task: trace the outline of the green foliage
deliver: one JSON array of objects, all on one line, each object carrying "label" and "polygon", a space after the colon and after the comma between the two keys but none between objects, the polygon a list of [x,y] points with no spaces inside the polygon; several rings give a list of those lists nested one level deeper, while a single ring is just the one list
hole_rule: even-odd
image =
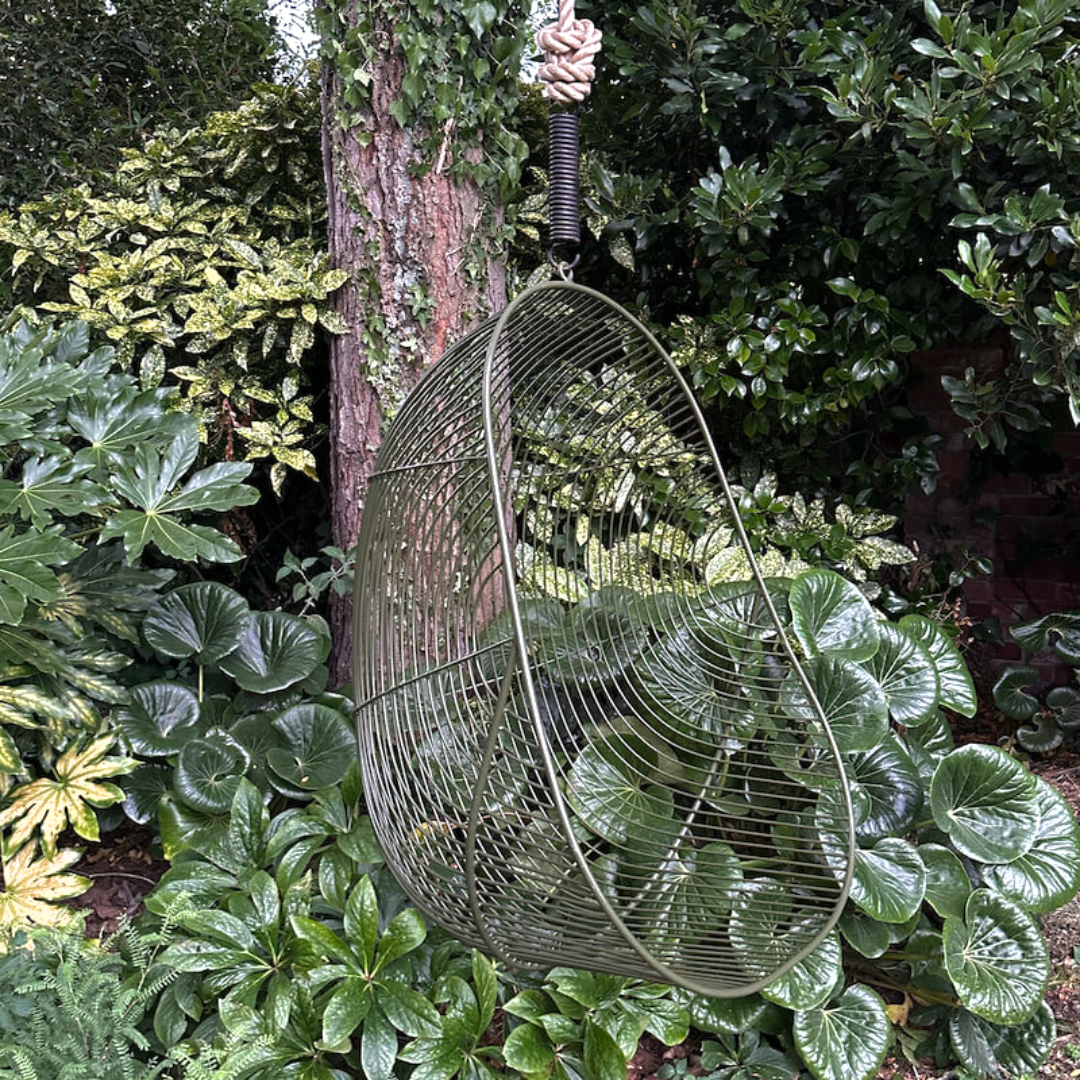
[{"label": "green foliage", "polygon": [[[1071,685],[1043,686],[1037,670],[1025,664],[1006,666],[993,687],[994,702],[1006,717],[1017,722],[1016,739],[1024,749],[1034,753],[1048,753],[1058,748],[1080,728],[1080,690]],[[1055,660],[1075,670],[1080,669],[1080,612],[1058,612],[1014,625],[1009,632],[1024,652],[1027,660],[1050,649]],[[1028,691],[1038,686],[1037,696]]]},{"label": "green foliage", "polygon": [[1021,430],[1056,420],[1067,397],[1076,411],[1077,247],[1080,206],[1073,181],[1080,144],[1072,120],[1080,97],[1075,0],[1027,0],[1008,8],[981,2],[950,8],[919,0],[828,9],[803,3],[589,3],[579,6],[605,30],[602,67],[584,123],[591,155],[590,224],[599,241],[589,273],[646,310],[656,323],[671,326],[674,349],[704,401],[719,406],[714,421],[736,455],[749,446],[766,453],[784,477],[824,482],[845,474],[852,492],[873,488],[883,498],[934,480],[933,447],[918,419],[896,404],[911,352],[949,340],[978,341],[996,324],[1007,324],[1015,347],[1008,369],[982,386],[946,383],[976,438],[1001,444],[1009,427]]},{"label": "green foliage", "polygon": [[268,796],[301,801],[341,780],[356,749],[346,699],[325,692],[329,633],[321,619],[278,612],[253,612],[238,593],[218,583],[198,582],[168,592],[147,611],[143,626],[144,638],[162,663],[162,677],[131,687],[129,701],[114,712],[113,721],[127,747],[142,763],[124,782],[124,811],[136,822],[158,821],[166,856],[173,858],[187,847],[224,834],[234,794],[245,777]]},{"label": "green foliage", "polygon": [[[857,843],[850,899],[837,929],[788,973],[748,999],[704,1004],[687,995],[675,995],[697,1027],[736,1035],[754,1028],[771,1002],[777,1054],[795,1053],[818,1080],[865,1080],[874,1075],[889,1045],[891,1026],[878,986],[901,992],[921,1006],[909,1026],[925,1029],[928,1047],[954,1027],[950,1055],[980,1076],[994,1071],[974,1055],[965,1033],[975,1025],[1004,1067],[1013,1052],[1044,1056],[1053,1037],[1040,1006],[1051,970],[1035,917],[1080,892],[1080,833],[1061,797],[1001,749],[985,746],[954,747],[941,709],[972,715],[977,707],[972,682],[958,653],[937,625],[916,615],[894,623],[878,616],[855,586],[831,571],[815,569],[769,585],[789,636],[804,655],[807,677],[833,728],[851,792]],[[699,941],[722,928],[748,958],[767,947],[768,928],[753,921],[755,896],[773,912],[792,900],[768,875],[769,859],[790,859],[784,840],[788,798],[749,797],[743,789],[754,763],[766,754],[798,788],[798,825],[821,837],[824,862],[841,882],[847,865],[842,811],[821,740],[780,746],[784,728],[749,708],[735,713],[725,704],[738,692],[702,660],[702,649],[732,648],[740,625],[758,623],[746,583],[704,591],[695,635],[662,628],[663,595],[643,598],[617,586],[596,594],[561,618],[538,602],[523,609],[541,680],[574,714],[617,726],[617,702],[636,699],[665,725],[634,750],[642,770],[632,777],[598,740],[568,759],[565,798],[575,829],[603,887],[630,902],[622,882],[640,880],[641,852],[670,837],[650,859],[662,867],[679,859],[680,877],[649,908],[657,936]],[[540,1018],[563,1006],[563,997],[551,997],[521,1017],[541,1029],[507,1039],[507,1061],[517,1045],[541,1075],[553,1075],[559,1053],[577,1054],[569,1025]],[[728,791],[710,793],[709,810],[692,801],[702,782],[682,750],[688,705],[718,739]],[[811,721],[802,689],[785,675],[783,655],[773,650],[769,668],[783,713]],[[715,836],[729,814],[758,827],[750,864]],[[588,1007],[598,1004],[559,986],[560,993]],[[758,670],[751,655],[742,654],[742,673]],[[598,646],[613,655],[597,665]]]},{"label": "green foliage", "polygon": [[[527,149],[512,122],[522,92],[518,79],[525,43],[523,29],[530,4],[519,0],[456,0],[452,2],[384,0],[377,4],[355,4],[347,0],[334,0],[315,9],[324,57],[331,62],[342,84],[336,120],[365,147],[373,135],[363,127],[374,77],[373,68],[384,56],[384,28],[393,27],[393,43],[406,64],[399,95],[389,106],[392,117],[403,127],[425,128],[424,168],[446,169],[452,177],[470,176],[494,193],[511,191],[519,180]],[[445,143],[452,131],[457,148],[448,158]],[[482,161],[469,151],[483,148]]]},{"label": "green foliage", "polygon": [[0,1076],[5,1080],[146,1080],[165,1075],[172,1061],[149,1051],[144,1019],[162,992],[175,977],[176,971],[162,961],[161,953],[170,927],[149,935],[125,925],[119,933],[101,943],[84,939],[81,921],[65,931],[22,931],[8,936],[0,963]]},{"label": "green foliage", "polygon": [[[127,691],[115,676],[132,662],[127,647],[138,642],[140,619],[172,572],[137,565],[145,549],[173,559],[233,561],[241,554],[234,541],[196,519],[203,513],[253,503],[258,493],[242,483],[252,466],[231,462],[193,470],[197,445],[195,420],[172,409],[171,394],[163,389],[140,389],[133,377],[115,372],[112,348],[90,350],[87,324],[73,321],[61,327],[17,325],[0,334],[0,500],[9,521],[0,534],[0,773],[6,790],[12,776],[28,772],[35,758],[44,770],[83,733],[101,730],[103,708],[124,702]],[[80,810],[72,820],[84,821],[84,836],[93,828]]]},{"label": "green foliage", "polygon": [[214,110],[234,107],[249,91],[251,84],[271,77],[276,49],[275,24],[265,0],[68,0],[61,11],[23,0],[9,0],[0,12],[0,139],[8,155],[0,182],[0,205],[21,201],[93,167],[114,167],[121,147],[137,143],[149,128],[168,122],[188,126]]},{"label": "green foliage", "polygon": [[[116,345],[117,362],[137,372],[144,393],[164,385],[181,388],[180,404],[198,419],[201,438],[223,461],[271,459],[271,479],[278,490],[290,468],[315,477],[313,399],[302,391],[319,326],[336,333],[346,329],[328,297],[344,283],[345,273],[330,269],[322,246],[325,212],[315,90],[260,86],[233,112],[214,113],[196,128],[161,132],[139,149],[125,149],[119,169],[0,215],[0,248],[14,267],[16,298],[37,308],[78,318]],[[202,552],[189,535],[190,555]],[[146,481],[146,499],[152,498],[153,480]]]}]

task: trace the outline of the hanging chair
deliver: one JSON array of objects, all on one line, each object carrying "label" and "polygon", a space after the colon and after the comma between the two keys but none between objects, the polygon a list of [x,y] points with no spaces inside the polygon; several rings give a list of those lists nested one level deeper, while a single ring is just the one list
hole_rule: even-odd
[{"label": "hanging chair", "polygon": [[[761,578],[712,441],[687,385],[653,335],[611,300],[578,284],[557,281],[526,290],[503,313],[452,348],[415,388],[387,433],[371,482],[358,549],[355,603],[356,683],[361,760],[369,808],[389,865],[419,908],[460,939],[520,967],[571,966],[661,980],[720,997],[747,994],[780,975],[815,947],[834,924],[847,896],[853,852],[850,803],[837,746],[785,634],[786,583]],[[733,555],[749,580],[717,583],[710,575],[718,559],[731,566]]]}]

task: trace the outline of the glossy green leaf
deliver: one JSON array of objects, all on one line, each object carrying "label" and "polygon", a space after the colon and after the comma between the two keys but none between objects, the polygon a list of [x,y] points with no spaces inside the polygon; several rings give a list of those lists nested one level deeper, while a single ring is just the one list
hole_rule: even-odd
[{"label": "glossy green leaf", "polygon": [[425,997],[406,985],[389,980],[378,983],[377,996],[379,1006],[394,1027],[409,1036],[435,1038],[441,1034],[441,1017],[434,1005]]},{"label": "glossy green leaf", "polygon": [[223,813],[229,809],[247,765],[246,757],[234,746],[219,739],[197,738],[187,742],[179,753],[174,784],[176,793],[193,809],[209,814]]},{"label": "glossy green leaf", "polygon": [[1029,1019],[1038,1007],[1049,981],[1051,969],[1047,948],[1033,918],[1016,905],[986,889],[978,889],[968,898],[963,919],[952,917],[946,919],[943,930],[943,942],[945,966],[963,1004],[975,1014],[997,1024],[1017,1024]]},{"label": "glossy green leaf", "polygon": [[285,612],[255,612],[250,619],[234,650],[220,660],[219,665],[242,689],[264,694],[282,690],[307,678],[324,658],[322,637],[304,620]]},{"label": "glossy green leaf", "polygon": [[121,786],[125,795],[123,806],[125,814],[133,821],[139,824],[147,824],[155,819],[161,797],[172,789],[173,769],[167,765],[154,763],[143,763],[121,780]]},{"label": "glossy green leaf", "polygon": [[590,1075],[596,1080],[626,1080],[626,1060],[621,1050],[613,1038],[597,1024],[586,1018],[584,1025],[584,1059]]},{"label": "glossy green leaf", "polygon": [[205,665],[216,663],[235,649],[251,617],[247,602],[233,590],[215,582],[197,582],[171,591],[148,611],[143,624],[143,632],[148,644],[162,655],[177,658],[193,657],[197,663]]},{"label": "glossy green leaf", "polygon": [[337,710],[318,704],[301,704],[288,709],[273,721],[273,727],[285,740],[285,748],[268,748],[266,759],[270,770],[288,784],[305,791],[312,791],[339,783],[357,754],[356,735]]},{"label": "glossy green leaf", "polygon": [[864,665],[881,686],[886,698],[891,716],[897,723],[908,726],[917,726],[930,717],[939,700],[939,683],[934,661],[928,651],[913,637],[897,626],[883,623],[879,628],[880,645],[874,656]]},{"label": "glossy green leaf", "polygon": [[[808,682],[828,722],[840,752],[871,750],[882,741],[889,729],[888,707],[884,693],[874,678],[854,662],[830,656],[819,656],[811,659],[802,666]],[[792,673],[784,682],[781,700],[785,711],[794,718],[813,722],[817,715],[806,695],[800,680]]]},{"label": "glossy green leaf", "polygon": [[0,530],[0,623],[16,625],[21,621],[28,601],[46,602],[60,599],[63,593],[59,580],[50,568],[71,561],[80,554],[81,548],[61,535],[62,526],[57,525],[41,531],[31,528],[19,534],[15,533],[13,525]]},{"label": "glossy green leaf", "polygon": [[555,1051],[550,1039],[541,1028],[530,1023],[524,1023],[514,1028],[506,1039],[503,1047],[504,1059],[508,1067],[525,1074],[540,1073],[548,1069],[555,1057]]},{"label": "glossy green leaf", "polygon": [[866,661],[877,652],[879,639],[879,621],[866,599],[852,584],[831,571],[818,569],[803,572],[794,580],[789,599],[794,633],[808,656],[827,655],[855,661]]},{"label": "glossy green leaf", "polygon": [[1005,669],[994,684],[993,695],[995,703],[1006,716],[1019,720],[1028,720],[1035,716],[1039,708],[1038,700],[1032,695],[1026,692],[1026,688],[1036,684],[1039,680],[1038,672],[1034,668],[1026,666],[1010,666]]},{"label": "glossy green leaf", "polygon": [[669,790],[656,786],[641,788],[639,779],[608,761],[598,744],[589,744],[576,759],[570,771],[566,795],[570,807],[589,829],[610,842],[621,845],[640,843],[643,837],[647,840],[670,835],[673,818],[673,796]]},{"label": "glossy green leaf", "polygon": [[891,733],[873,750],[846,756],[845,769],[853,799],[856,836],[861,844],[868,844],[887,836],[904,835],[915,822],[923,806],[923,783],[917,768],[896,734]]},{"label": "glossy green leaf", "polygon": [[984,873],[988,885],[1023,908],[1038,913],[1050,912],[1069,902],[1080,890],[1080,829],[1067,802],[1050,784],[1036,777],[1036,794],[1039,818],[1033,841],[1025,854],[1007,863],[986,867]]},{"label": "glossy green leaf", "polygon": [[1038,821],[1038,801],[1034,780],[1020,764],[1000,749],[983,745],[968,745],[952,752],[938,765],[931,784],[931,805],[934,821],[960,852],[980,862],[1008,862],[1024,855],[1034,842]]},{"label": "glossy green leaf", "polygon": [[951,1015],[949,1026],[950,1040],[959,1060],[976,1074],[998,1075],[1002,1073],[1011,1077],[1034,1075],[1050,1052],[1056,1033],[1056,1026],[1053,1014],[1044,1001],[1033,1016],[1020,1024],[1005,1026],[994,1024],[964,1009],[955,1010]]},{"label": "glossy green leaf", "polygon": [[890,1025],[882,1000],[874,991],[858,983],[849,987],[838,997],[820,1008],[796,1013],[793,1022],[794,1044],[816,1080],[868,1080],[875,1075],[884,1059],[890,1037]]},{"label": "glossy green leaf", "polygon": [[736,998],[719,999],[693,994],[689,991],[677,989],[672,994],[672,1000],[685,1008],[694,1027],[703,1032],[739,1034],[754,1027],[766,1010],[768,1004],[758,993]]},{"label": "glossy green leaf", "polygon": [[379,914],[377,898],[369,876],[364,875],[354,888],[348,899],[344,916],[344,932],[349,941],[354,942],[363,963],[364,970],[370,972],[374,968],[376,948],[379,937]]},{"label": "glossy green leaf", "polygon": [[900,628],[925,648],[932,658],[939,681],[939,700],[941,705],[965,716],[973,716],[977,708],[977,700],[973,681],[962,656],[938,624],[923,616],[907,615],[899,620]]},{"label": "glossy green leaf", "polygon": [[850,945],[861,955],[871,959],[879,957],[886,951],[891,943],[888,925],[871,918],[849,902],[842,914],[838,924],[840,932]]},{"label": "glossy green leaf", "polygon": [[918,845],[917,851],[926,868],[926,899],[940,916],[962,917],[972,889],[971,881],[960,859],[950,849],[938,844],[928,843]]},{"label": "glossy green leaf", "polygon": [[425,940],[427,932],[423,917],[414,908],[406,908],[393,918],[379,940],[378,955],[378,963],[381,968],[414,950]]},{"label": "glossy green leaf", "polygon": [[1016,732],[1016,739],[1022,748],[1028,752],[1046,754],[1058,748],[1063,744],[1065,735],[1053,714],[1040,714],[1035,717],[1035,724],[1020,725]]},{"label": "glossy green leaf", "polygon": [[390,1080],[398,1050],[398,1041],[396,1030],[377,1007],[369,1010],[364,1022],[361,1038],[361,1064],[366,1080]]},{"label": "glossy green leaf", "polygon": [[181,683],[162,681],[141,684],[131,690],[129,702],[115,712],[115,720],[132,752],[142,757],[168,756],[179,752],[188,740],[196,736],[201,730],[199,701],[196,695]]},{"label": "glossy green leaf", "polygon": [[836,931],[831,931],[821,944],[784,974],[761,990],[761,997],[795,1011],[816,1008],[829,999],[842,973],[842,959],[839,935]]},{"label": "glossy green leaf", "polygon": [[620,676],[635,659],[647,643],[647,633],[643,625],[628,612],[606,607],[584,607],[579,604],[556,628],[543,630],[536,644],[538,661],[553,682],[571,685],[603,685]]},{"label": "glossy green leaf", "polygon": [[1010,630],[1010,634],[1024,652],[1030,655],[1041,652],[1053,642],[1054,636],[1070,632],[1080,631],[1080,612],[1057,612],[1016,624]]},{"label": "glossy green leaf", "polygon": [[870,848],[856,850],[851,896],[852,900],[871,917],[885,923],[903,923],[919,910],[926,892],[926,869],[914,846],[900,837],[885,837]]}]

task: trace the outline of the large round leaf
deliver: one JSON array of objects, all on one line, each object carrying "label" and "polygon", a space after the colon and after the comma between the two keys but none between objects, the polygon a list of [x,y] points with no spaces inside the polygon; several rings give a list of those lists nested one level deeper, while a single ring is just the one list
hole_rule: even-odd
[{"label": "large round leaf", "polygon": [[647,631],[638,620],[626,611],[610,607],[579,605],[558,627],[544,631],[537,643],[537,659],[553,683],[565,685],[605,686],[619,678],[642,650],[648,639]]},{"label": "large round leaf", "polygon": [[1049,1006],[1043,1001],[1033,1016],[1021,1024],[1004,1026],[991,1023],[964,1009],[953,1010],[949,1025],[950,1039],[960,1062],[977,1075],[1006,1075],[1012,1077],[1033,1075],[1049,1054],[1056,1032],[1056,1024]]},{"label": "large round leaf", "polygon": [[905,734],[905,742],[916,744],[926,751],[935,762],[949,753],[956,747],[952,732],[944,715],[939,709],[934,709],[928,717],[916,727],[908,728]]},{"label": "large round leaf", "polygon": [[775,1003],[794,1010],[805,1010],[818,1007],[828,1000],[842,974],[842,951],[838,932],[834,931],[829,933],[819,946],[761,991],[762,996]]},{"label": "large round leaf", "polygon": [[693,1027],[702,1032],[739,1034],[754,1027],[768,1007],[768,1003],[757,994],[727,999],[709,998],[677,987],[671,994],[672,1001],[686,1009]]},{"label": "large round leaf", "polygon": [[802,573],[794,580],[789,597],[793,629],[807,656],[830,655],[856,661],[868,660],[877,651],[879,639],[879,621],[870,605],[856,587],[838,575],[828,570],[814,569]]},{"label": "large round leaf", "polygon": [[287,783],[306,791],[332,786],[340,781],[357,754],[355,734],[341,713],[324,705],[304,704],[288,709],[273,721],[273,726],[286,742],[288,748],[269,748],[265,759],[271,771]]},{"label": "large round leaf", "polygon": [[162,680],[143,684],[132,689],[129,702],[115,713],[116,720],[133,753],[141,757],[167,756],[178,752],[189,739],[196,736],[203,727],[200,721],[200,704],[197,696],[182,684]]},{"label": "large round leaf", "polygon": [[865,752],[847,755],[845,763],[846,774],[854,799],[856,836],[860,843],[868,844],[889,835],[896,836],[905,834],[916,821],[923,805],[923,784],[916,766],[895,734],[891,732],[879,746]]},{"label": "large round leaf", "polygon": [[593,744],[583,750],[570,770],[566,795],[570,807],[590,830],[610,842],[631,847],[661,843],[673,833],[673,797],[669,790],[656,786],[642,787],[639,778],[608,760],[599,745]]},{"label": "large round leaf", "polygon": [[890,1037],[890,1024],[882,1000],[874,991],[858,983],[849,987],[838,997],[820,1008],[796,1013],[793,1024],[794,1040],[800,1055],[817,1080],[868,1080],[875,1075],[884,1059]]},{"label": "large round leaf", "polygon": [[713,842],[699,849],[681,847],[671,856],[666,851],[664,861],[646,866],[636,866],[632,889],[649,888],[642,908],[648,912],[649,922],[648,940],[663,942],[697,942],[721,928],[743,878],[739,860],[728,844]]},{"label": "large round leaf", "polygon": [[754,977],[762,977],[773,971],[792,954],[789,934],[792,918],[792,896],[787,887],[777,881],[763,878],[744,883],[733,907],[729,927],[729,934],[734,950],[748,974]]},{"label": "large round leaf", "polygon": [[872,918],[885,923],[903,923],[919,910],[926,892],[926,870],[914,846],[899,837],[888,837],[879,841],[870,849],[856,850],[851,895],[851,899]]},{"label": "large round leaf", "polygon": [[1037,778],[1036,785],[1039,819],[1033,842],[1025,854],[1006,864],[987,867],[985,873],[987,884],[1025,909],[1039,913],[1050,912],[1065,904],[1080,891],[1080,829],[1066,801],[1049,783]]},{"label": "large round leaf", "polygon": [[931,807],[934,820],[939,829],[948,835],[956,848],[970,858],[983,862],[1009,862],[1025,854],[1033,844],[1039,820],[1038,799],[1034,780],[1020,764],[999,748],[982,745],[969,745],[952,752],[937,767],[931,785]]},{"label": "large round leaf", "polygon": [[880,645],[873,657],[866,661],[865,666],[883,689],[891,715],[900,725],[915,726],[929,719],[938,703],[939,695],[939,684],[934,662],[929,652],[921,644],[899,627],[891,624],[882,624],[879,629]]},{"label": "large round leaf", "polygon": [[186,743],[178,756],[174,785],[177,794],[189,807],[207,814],[219,814],[227,811],[248,763],[245,753],[236,745],[217,738],[198,738]]},{"label": "large round leaf", "polygon": [[[480,640],[480,654],[477,659],[477,667],[482,680],[497,684],[516,649],[512,613],[508,607],[488,624]],[[523,598],[519,603],[519,612],[527,645],[535,645],[544,635],[557,629],[567,617],[563,606],[556,600]]]},{"label": "large round leaf", "polygon": [[986,889],[979,889],[972,893],[967,902],[963,919],[952,917],[945,919],[943,931],[943,949],[946,969],[964,1006],[979,1016],[998,1024],[1018,1024],[1030,1018],[1038,1007],[1050,978],[1051,968],[1047,949],[1035,920],[1016,905]]},{"label": "large round leaf", "polygon": [[220,661],[219,666],[243,689],[259,693],[270,693],[284,689],[308,677],[323,659],[324,638],[303,620],[286,612],[256,612],[252,616],[234,651]]},{"label": "large round leaf", "polygon": [[[889,730],[888,706],[883,692],[877,682],[864,669],[854,662],[829,656],[811,658],[803,667],[807,680],[829,724],[838,748],[842,752],[870,750],[877,746]],[[808,721],[816,720],[816,714],[799,679],[793,672],[784,682],[781,699],[784,710],[791,716]]]},{"label": "large round leaf", "polygon": [[160,654],[175,658],[193,657],[198,663],[205,665],[218,662],[236,648],[251,616],[247,602],[237,593],[223,585],[211,582],[199,582],[176,589],[166,595],[148,611],[143,624],[143,632],[148,644]]},{"label": "large round leaf", "polygon": [[131,773],[121,778],[120,784],[125,794],[123,805],[124,811],[129,818],[139,824],[146,824],[156,817],[160,800],[172,787],[173,769],[166,765],[154,763],[142,763]]},{"label": "large round leaf", "polygon": [[888,925],[877,921],[864,914],[854,904],[849,904],[842,914],[838,924],[839,929],[843,936],[854,949],[863,956],[869,958],[879,958],[888,948],[891,943]]},{"label": "large round leaf", "polygon": [[926,899],[941,916],[961,917],[972,890],[971,882],[962,862],[949,848],[936,843],[919,844],[918,853],[924,864],[927,872]]},{"label": "large round leaf", "polygon": [[939,700],[941,705],[965,716],[973,716],[978,708],[974,685],[962,656],[938,624],[923,616],[907,615],[899,621],[900,628],[925,648],[933,660],[939,681]]},{"label": "large round leaf", "polygon": [[758,726],[746,685],[720,678],[714,657],[706,659],[704,649],[685,629],[666,636],[638,658],[633,670],[634,684],[640,704],[658,734],[695,754],[709,757],[718,749],[740,750],[754,734]]},{"label": "large round leaf", "polygon": [[1031,666],[1010,666],[1005,669],[994,685],[992,691],[995,704],[1008,717],[1019,720],[1028,720],[1035,716],[1039,709],[1039,702],[1034,696],[1026,692],[1026,688],[1035,685],[1039,680],[1039,673]]}]

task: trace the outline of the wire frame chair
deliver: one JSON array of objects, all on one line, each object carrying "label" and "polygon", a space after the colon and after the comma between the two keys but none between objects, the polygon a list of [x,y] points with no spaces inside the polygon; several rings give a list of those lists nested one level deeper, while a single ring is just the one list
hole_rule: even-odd
[{"label": "wire frame chair", "polygon": [[[851,805],[838,748],[786,635],[786,583],[761,577],[704,419],[686,383],[653,335],[602,294],[568,282],[554,282],[526,290],[502,314],[453,347],[420,381],[389,428],[372,477],[358,545],[355,603],[355,653],[360,755],[369,809],[389,866],[420,909],[460,939],[520,967],[570,966],[670,982],[700,993],[729,997],[751,993],[783,973],[817,946],[836,922],[849,890],[853,853]],[[741,560],[746,581],[709,584],[715,552]]]}]

